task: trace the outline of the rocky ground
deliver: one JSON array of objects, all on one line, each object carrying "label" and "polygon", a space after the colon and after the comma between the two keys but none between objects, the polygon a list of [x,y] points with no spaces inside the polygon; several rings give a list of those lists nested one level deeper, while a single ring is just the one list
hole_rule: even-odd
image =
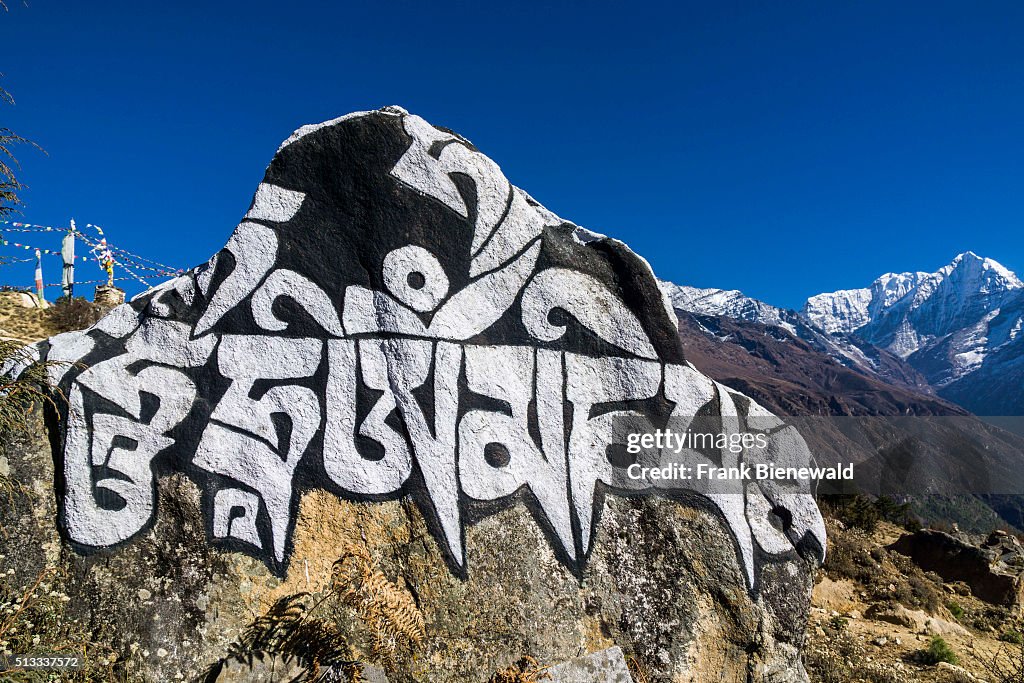
[{"label": "rocky ground", "polygon": [[830,555],[815,584],[804,657],[812,681],[823,683],[862,681],[873,683],[901,683],[921,681],[959,682],[981,680],[996,683],[1024,681],[1024,655],[1020,606],[992,605],[976,598],[964,582],[946,582],[935,573],[923,571],[908,558],[887,548],[906,532],[900,527],[882,521],[873,532],[847,527],[837,520],[828,520]]},{"label": "rocky ground", "polygon": [[61,332],[82,329],[94,323],[108,307],[98,305],[79,297],[52,302],[42,308],[37,305],[33,295],[20,290],[0,291],[0,340],[10,340],[22,343],[30,343],[45,339]]}]

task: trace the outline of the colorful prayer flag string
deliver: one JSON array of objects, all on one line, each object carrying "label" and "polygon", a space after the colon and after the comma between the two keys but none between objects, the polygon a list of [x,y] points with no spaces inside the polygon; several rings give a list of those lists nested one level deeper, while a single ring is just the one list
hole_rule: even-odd
[{"label": "colorful prayer flag string", "polygon": [[[3,232],[18,232],[36,234],[47,232],[61,232],[73,235],[91,248],[87,255],[74,255],[74,259],[83,260],[95,259],[100,268],[107,273],[107,283],[131,279],[136,280],[148,288],[151,284],[136,271],[145,271],[155,277],[175,277],[181,275],[184,271],[142,256],[111,244],[107,241],[105,232],[101,226],[89,223],[83,227],[91,234],[87,234],[73,224],[68,227],[49,226],[15,221],[0,220],[0,225],[9,226],[0,229],[0,245],[9,246],[37,252],[41,255],[63,256],[60,250],[48,249],[3,239]],[[122,268],[129,277],[114,278],[114,266]],[[78,284],[94,284],[90,281]]]}]

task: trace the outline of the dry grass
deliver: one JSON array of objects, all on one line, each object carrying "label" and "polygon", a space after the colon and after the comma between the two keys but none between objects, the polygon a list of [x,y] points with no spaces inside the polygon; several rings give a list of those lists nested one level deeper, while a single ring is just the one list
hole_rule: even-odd
[{"label": "dry grass", "polygon": [[[368,551],[362,546],[349,544],[342,556],[334,563],[329,588],[317,594],[299,593],[279,598],[268,611],[249,626],[238,641],[229,647],[227,655],[207,669],[203,680],[214,683],[224,671],[238,664],[254,671],[259,663],[279,661],[301,671],[295,683],[341,682],[356,683],[362,680],[362,653],[348,640],[365,634],[354,622],[340,621],[323,616],[322,607],[332,602],[352,611],[369,633],[373,658],[387,669],[396,667],[400,658],[410,656],[424,638],[423,618],[409,592],[391,581],[376,568]],[[338,626],[348,622],[344,630]]]},{"label": "dry grass", "polygon": [[21,304],[21,294],[16,292],[0,292],[0,337],[24,343],[32,343],[52,336],[58,332],[54,326],[50,316],[46,310],[35,307],[26,307]]},{"label": "dry grass", "polygon": [[634,683],[649,683],[646,673],[640,663],[635,656],[629,656],[627,659],[627,666],[633,679]]},{"label": "dry grass", "polygon": [[334,624],[312,615],[319,603],[312,604],[309,594],[301,593],[279,599],[268,611],[249,626],[238,641],[229,646],[228,655],[208,668],[203,679],[209,683],[214,683],[229,664],[235,662],[247,664],[251,669],[255,661],[279,658],[285,662],[294,662],[302,669],[302,673],[295,683],[324,683],[331,681],[358,683],[362,680],[362,665],[355,659],[352,648]]},{"label": "dry grass", "polygon": [[488,683],[536,683],[543,680],[551,680],[551,676],[544,670],[548,667],[541,667],[537,660],[527,654],[513,665],[495,673],[488,679]]},{"label": "dry grass", "polygon": [[1008,643],[1000,647],[991,657],[981,659],[981,663],[987,679],[991,683],[1024,683],[1024,645]]},{"label": "dry grass", "polygon": [[368,551],[362,546],[350,545],[342,556],[334,565],[332,576],[332,591],[341,598],[342,603],[352,608],[371,632],[373,639],[373,655],[388,669],[394,668],[400,655],[404,653],[411,653],[423,640],[425,633],[423,617],[409,591],[388,580],[386,576],[375,567]]}]

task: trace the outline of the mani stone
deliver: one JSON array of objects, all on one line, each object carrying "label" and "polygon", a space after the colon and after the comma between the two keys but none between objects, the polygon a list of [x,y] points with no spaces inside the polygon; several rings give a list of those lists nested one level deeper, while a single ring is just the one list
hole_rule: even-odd
[{"label": "mani stone", "polygon": [[[129,680],[159,681],[197,674],[224,656],[232,642],[278,599],[301,593],[326,596],[337,561],[359,561],[403,624],[422,620],[425,629],[387,671],[389,681],[479,681],[525,654],[552,663],[618,647],[652,680],[806,681],[800,653],[814,571],[826,552],[824,524],[807,486],[750,481],[727,491],[692,488],[685,480],[638,480],[626,475],[630,465],[662,466],[659,451],[627,455],[620,426],[628,418],[659,426],[712,419],[722,433],[771,432],[776,452],[686,451],[686,464],[734,468],[769,455],[777,465],[804,465],[812,457],[800,435],[748,398],[709,379],[686,361],[673,312],[646,261],[621,242],[578,227],[543,208],[465,138],[394,106],[300,128],[279,147],[238,226],[211,260],[116,307],[88,330],[58,335],[36,346],[67,401],[47,413],[48,443],[36,434],[9,437],[4,447],[12,479],[49,496],[0,508],[0,523],[10,532],[6,557],[19,581],[51,565],[65,581],[67,617],[88,625],[90,640],[109,644]],[[373,653],[374,622],[334,599],[316,617],[336,625],[361,653]],[[150,600],[139,601],[139,590],[156,587]]]}]

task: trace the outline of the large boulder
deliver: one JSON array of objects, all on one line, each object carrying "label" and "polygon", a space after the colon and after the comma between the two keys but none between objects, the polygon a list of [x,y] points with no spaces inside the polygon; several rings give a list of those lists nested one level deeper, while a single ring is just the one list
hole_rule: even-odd
[{"label": "large boulder", "polygon": [[621,419],[640,416],[651,425],[688,425],[699,414],[725,434],[764,433],[785,444],[787,454],[746,443],[682,451],[683,464],[736,468],[760,457],[810,459],[798,434],[751,401],[702,375],[685,361],[674,318],[647,263],[620,242],[583,230],[542,208],[464,138],[395,107],[301,128],[279,148],[242,222],[212,260],[117,307],[87,331],[58,335],[38,347],[64,397],[48,414],[49,441],[23,433],[4,444],[12,479],[27,492],[0,511],[16,581],[27,582],[49,567],[60,574],[67,612],[132,680],[162,681],[235,672],[248,647],[250,665],[266,667],[295,651],[287,629],[316,628],[320,665],[346,667],[337,651],[386,667],[390,681],[480,681],[527,654],[546,666],[617,646],[648,681],[805,681],[800,653],[814,568],[825,554],[824,525],[805,484],[744,480],[729,490],[627,476],[629,465],[664,465],[663,452],[624,450]]},{"label": "large boulder", "polygon": [[1019,605],[1024,595],[1024,552],[1019,541],[1014,537],[999,531],[992,533],[980,546],[959,536],[936,530],[923,529],[913,533],[903,535],[888,548],[909,557],[924,570],[934,572],[948,582],[963,581],[975,596],[990,603],[1009,606]]}]

